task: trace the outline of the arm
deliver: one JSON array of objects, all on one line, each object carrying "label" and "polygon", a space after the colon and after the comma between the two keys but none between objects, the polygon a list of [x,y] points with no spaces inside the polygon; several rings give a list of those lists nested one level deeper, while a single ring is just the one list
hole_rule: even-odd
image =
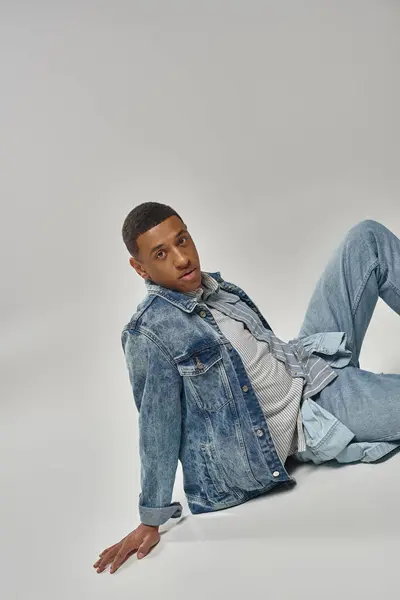
[{"label": "arm", "polygon": [[181,517],[182,507],[180,503],[171,503],[172,495],[179,455],[181,428],[181,377],[173,361],[161,347],[146,334],[140,332],[124,330],[121,339],[135,403],[139,412],[139,447],[141,466],[141,493],[139,497],[139,511],[141,522],[146,525],[159,526],[171,518]]}]

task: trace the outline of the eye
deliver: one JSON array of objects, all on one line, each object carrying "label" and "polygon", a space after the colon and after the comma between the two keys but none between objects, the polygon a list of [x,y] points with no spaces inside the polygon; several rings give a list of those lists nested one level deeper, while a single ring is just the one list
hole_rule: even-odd
[{"label": "eye", "polygon": [[[181,236],[183,237],[179,238],[178,242],[182,245],[181,243],[182,241],[184,242],[189,239],[190,236]],[[159,256],[160,254],[165,252],[165,250],[161,250],[157,252],[155,256],[157,257],[155,258],[163,258]]]}]

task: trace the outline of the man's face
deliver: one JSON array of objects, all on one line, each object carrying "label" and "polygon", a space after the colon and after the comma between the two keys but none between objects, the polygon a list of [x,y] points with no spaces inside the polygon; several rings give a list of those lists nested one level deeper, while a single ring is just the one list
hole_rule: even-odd
[{"label": "man's face", "polygon": [[[138,261],[131,256],[130,263],[140,276],[146,279],[150,279],[155,283],[171,289],[183,292],[193,291],[201,286],[201,270],[199,258],[195,245],[184,223],[175,214],[139,236],[137,240],[139,251]],[[186,272],[195,270],[189,277],[182,277]]]}]

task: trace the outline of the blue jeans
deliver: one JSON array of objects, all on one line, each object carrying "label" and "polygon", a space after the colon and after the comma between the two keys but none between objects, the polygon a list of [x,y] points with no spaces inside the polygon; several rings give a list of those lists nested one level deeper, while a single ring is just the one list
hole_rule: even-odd
[{"label": "blue jeans", "polygon": [[396,441],[400,439],[400,374],[379,374],[361,369],[359,365],[359,356],[365,335],[379,297],[398,314],[400,314],[400,239],[384,225],[376,221],[368,219],[360,222],[349,230],[329,261],[316,286],[307,308],[305,318],[298,336],[305,336],[324,331],[344,331],[347,335],[349,348],[352,352],[352,358],[348,366],[337,370],[339,376],[312,399],[331,413],[355,433],[355,441]]}]

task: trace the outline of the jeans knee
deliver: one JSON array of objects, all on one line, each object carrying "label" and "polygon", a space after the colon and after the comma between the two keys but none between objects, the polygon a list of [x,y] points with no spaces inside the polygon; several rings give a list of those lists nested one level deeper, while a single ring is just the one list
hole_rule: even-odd
[{"label": "jeans knee", "polygon": [[377,235],[382,234],[386,228],[383,224],[375,220],[371,219],[364,219],[353,226],[348,232],[346,237],[349,238],[364,238],[371,233]]}]

